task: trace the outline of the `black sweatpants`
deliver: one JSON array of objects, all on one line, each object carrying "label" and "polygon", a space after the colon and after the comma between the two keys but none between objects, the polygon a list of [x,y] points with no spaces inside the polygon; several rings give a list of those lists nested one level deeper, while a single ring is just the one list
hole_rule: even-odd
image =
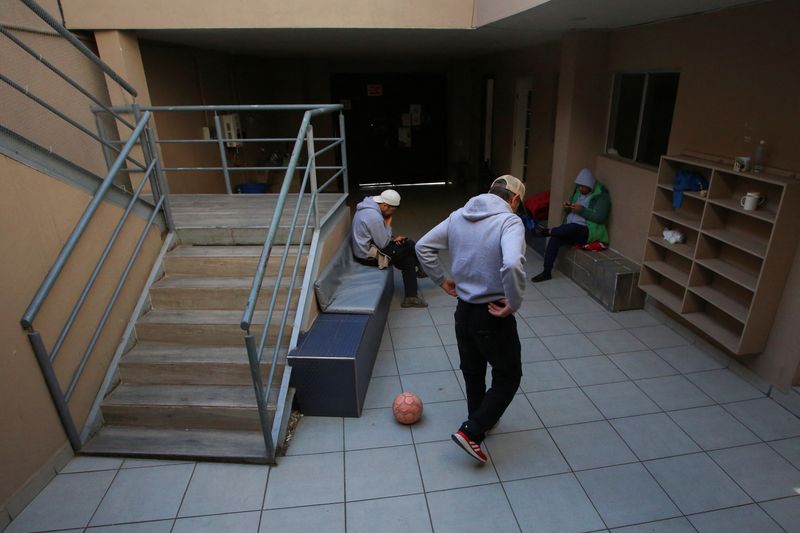
[{"label": "black sweatpants", "polygon": [[[455,314],[455,329],[460,359],[460,366],[466,385],[468,413],[468,419],[462,427],[471,439],[479,443],[484,439],[485,433],[496,424],[512,400],[518,388],[522,377],[521,360],[521,348],[514,315],[499,318],[489,315],[487,303],[472,304],[459,300]],[[492,367],[492,378],[491,387],[486,391],[485,379],[488,362]]]},{"label": "black sweatpants", "polygon": [[[390,240],[386,247],[380,251],[388,256],[392,266],[401,270],[404,286],[404,293],[405,297],[414,297],[418,295],[417,268],[419,265],[415,250],[415,241],[408,239],[401,244],[397,244]],[[354,256],[357,262],[371,266],[377,266],[377,260],[371,258],[365,259],[359,258]]]}]

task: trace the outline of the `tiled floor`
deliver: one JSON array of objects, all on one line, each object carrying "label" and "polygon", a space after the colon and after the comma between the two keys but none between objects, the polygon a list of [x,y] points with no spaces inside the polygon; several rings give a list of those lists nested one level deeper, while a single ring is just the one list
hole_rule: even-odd
[{"label": "tiled floor", "polygon": [[[800,418],[766,395],[759,383],[730,365],[730,360],[701,351],[684,330],[659,313],[640,310],[610,315],[568,279],[557,277],[547,283],[528,286],[526,302],[517,317],[523,348],[524,377],[518,395],[485,443],[491,462],[481,467],[449,440],[467,411],[453,332],[453,301],[426,279],[422,286],[430,309],[401,309],[395,298],[361,419],[303,418],[287,455],[274,467],[79,457],[73,460],[7,529],[10,533],[57,530],[95,532],[404,532],[577,532],[586,531],[743,532],[800,531]],[[410,428],[394,423],[389,405],[400,390],[414,391],[425,401],[424,419]],[[531,275],[539,271],[540,261],[534,254],[526,266]],[[781,402],[797,406],[798,398],[786,397]]]}]

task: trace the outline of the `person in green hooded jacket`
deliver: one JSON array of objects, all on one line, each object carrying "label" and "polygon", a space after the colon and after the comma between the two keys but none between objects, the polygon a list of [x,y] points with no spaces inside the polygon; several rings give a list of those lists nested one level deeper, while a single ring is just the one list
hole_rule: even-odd
[{"label": "person in green hooded jacket", "polygon": [[570,200],[563,205],[566,212],[562,225],[553,228],[549,230],[537,228],[536,235],[540,237],[550,237],[545,252],[544,258],[543,271],[532,278],[532,282],[542,282],[552,279],[551,272],[561,246],[573,244],[583,245],[592,242],[608,243],[608,233],[606,225],[611,206],[610,196],[607,189],[597,180],[589,169],[584,168],[578,174],[575,180],[576,187]]}]

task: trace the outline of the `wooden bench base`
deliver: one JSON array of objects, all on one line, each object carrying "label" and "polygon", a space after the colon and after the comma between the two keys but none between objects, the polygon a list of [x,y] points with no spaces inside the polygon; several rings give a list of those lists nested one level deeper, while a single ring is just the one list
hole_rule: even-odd
[{"label": "wooden bench base", "polygon": [[607,309],[613,312],[644,308],[644,292],[638,288],[639,266],[621,255],[611,250],[599,251],[586,251],[573,247],[563,247],[559,253],[559,270],[569,277],[596,299]]}]

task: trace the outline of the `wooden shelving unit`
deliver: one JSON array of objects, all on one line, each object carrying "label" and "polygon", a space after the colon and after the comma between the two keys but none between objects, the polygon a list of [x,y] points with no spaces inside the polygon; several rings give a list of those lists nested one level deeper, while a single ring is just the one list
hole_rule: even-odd
[{"label": "wooden shelving unit", "polygon": [[[648,295],[682,316],[735,355],[757,354],[764,349],[797,245],[800,222],[797,206],[800,201],[800,185],[798,181],[761,173],[740,173],[711,162],[684,156],[662,156],[639,284]],[[710,184],[707,192],[684,192],[679,208],[673,207],[674,177],[679,170],[687,170],[702,175]],[[760,192],[766,199],[762,206],[752,211],[743,210],[739,200],[748,192]],[[680,230],[686,237],[683,243],[670,244],[663,237],[663,229]]]}]

